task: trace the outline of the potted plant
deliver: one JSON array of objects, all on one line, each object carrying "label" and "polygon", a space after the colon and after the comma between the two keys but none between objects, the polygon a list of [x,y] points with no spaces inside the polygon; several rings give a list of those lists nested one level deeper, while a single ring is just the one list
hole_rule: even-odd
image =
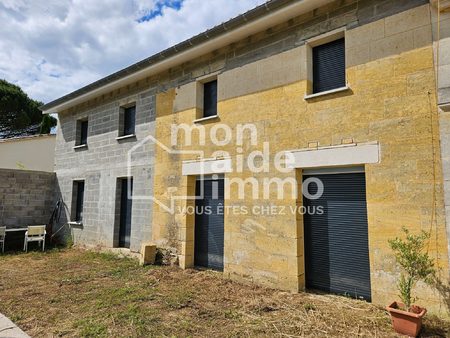
[{"label": "potted plant", "polygon": [[407,238],[403,239],[397,238],[393,240],[389,240],[389,244],[394,253],[397,262],[403,270],[397,285],[400,293],[399,296],[402,302],[392,302],[387,308],[391,316],[393,327],[396,332],[402,334],[412,337],[416,337],[419,333],[422,325],[422,319],[427,311],[426,309],[412,304],[418,299],[413,296],[413,289],[418,281],[423,281],[428,284],[431,284],[435,271],[433,259],[429,257],[428,253],[424,251],[426,242],[430,237],[429,233],[423,231],[417,235],[411,235],[408,229],[402,228]]}]

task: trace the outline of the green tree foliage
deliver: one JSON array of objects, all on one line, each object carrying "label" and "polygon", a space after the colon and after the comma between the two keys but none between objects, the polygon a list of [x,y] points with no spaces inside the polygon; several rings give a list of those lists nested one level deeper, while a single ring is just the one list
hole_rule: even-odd
[{"label": "green tree foliage", "polygon": [[56,119],[53,117],[49,115],[43,115],[43,117],[40,126],[40,134],[48,134],[51,132],[52,126],[53,128],[56,124]]},{"label": "green tree foliage", "polygon": [[56,119],[50,116],[43,116],[39,108],[43,103],[32,99],[21,89],[21,88],[4,80],[0,80],[0,138],[6,138],[30,135],[41,133],[49,133],[52,127],[56,126]]},{"label": "green tree foliage", "polygon": [[410,234],[409,229],[403,228],[406,238],[404,239],[396,238],[393,240],[389,240],[390,247],[394,252],[397,262],[403,270],[398,283],[399,295],[407,310],[411,308],[412,303],[416,301],[416,298],[412,295],[414,287],[418,281],[423,281],[429,284],[431,284],[435,275],[435,269],[433,259],[429,257],[428,253],[424,251],[426,242],[429,238],[430,234],[424,231],[417,235]]}]

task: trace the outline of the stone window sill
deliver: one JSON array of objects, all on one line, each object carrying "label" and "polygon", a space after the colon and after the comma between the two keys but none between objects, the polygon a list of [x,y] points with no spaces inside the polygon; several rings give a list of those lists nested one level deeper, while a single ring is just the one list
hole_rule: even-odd
[{"label": "stone window sill", "polygon": [[87,149],[87,144],[83,144],[81,145],[77,145],[72,148],[75,150]]},{"label": "stone window sill", "polygon": [[136,138],[136,135],[134,134],[128,134],[130,135],[125,135],[117,137],[116,138],[117,141],[123,140],[127,139]]},{"label": "stone window sill", "polygon": [[67,223],[71,226],[77,226],[81,227],[83,226],[83,222],[80,222],[72,221]]},{"label": "stone window sill", "polygon": [[304,97],[305,100],[307,100],[324,96],[342,92],[348,91],[351,89],[347,84],[346,86],[330,90],[322,92],[306,95]]},{"label": "stone window sill", "polygon": [[216,120],[214,119],[219,119],[219,115],[212,115],[214,116],[210,116],[197,119],[192,122],[196,123],[200,123],[205,121]]}]

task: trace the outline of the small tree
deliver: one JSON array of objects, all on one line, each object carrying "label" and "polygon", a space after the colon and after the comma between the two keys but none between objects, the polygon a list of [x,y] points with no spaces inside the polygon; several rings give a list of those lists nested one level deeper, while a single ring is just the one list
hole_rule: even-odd
[{"label": "small tree", "polygon": [[389,240],[390,247],[394,252],[397,263],[402,267],[403,271],[398,282],[398,288],[400,292],[400,297],[405,306],[407,311],[410,311],[412,303],[418,299],[412,296],[412,291],[417,282],[421,280],[428,284],[432,283],[435,273],[434,262],[424,250],[426,242],[429,238],[430,234],[424,231],[417,235],[410,234],[409,230],[404,227],[402,229],[406,236],[405,239],[396,238],[393,240]]}]

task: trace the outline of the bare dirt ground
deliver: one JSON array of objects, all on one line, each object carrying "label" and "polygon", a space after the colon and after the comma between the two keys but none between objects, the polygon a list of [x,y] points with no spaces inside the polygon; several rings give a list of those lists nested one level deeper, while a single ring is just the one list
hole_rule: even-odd
[{"label": "bare dirt ground", "polygon": [[[128,337],[175,336],[230,337],[234,336],[325,337],[396,337],[392,330],[388,314],[382,309],[368,303],[337,296],[306,293],[295,294],[249,285],[244,285],[225,279],[221,274],[208,271],[187,270],[183,271],[175,267],[140,267],[135,261],[116,257],[112,255],[74,249],[60,250],[54,249],[43,254],[38,252],[0,256],[0,311],[17,323],[20,327],[33,337]],[[423,337],[450,337],[450,324],[427,315]]]}]

